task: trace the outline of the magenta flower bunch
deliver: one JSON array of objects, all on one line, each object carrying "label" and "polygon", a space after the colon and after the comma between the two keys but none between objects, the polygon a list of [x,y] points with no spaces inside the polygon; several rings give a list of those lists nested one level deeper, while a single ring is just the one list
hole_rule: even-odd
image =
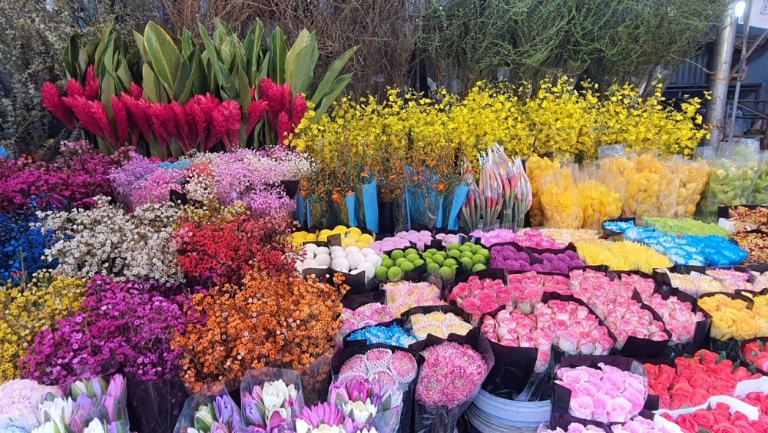
[{"label": "magenta flower bunch", "polygon": [[366,426],[365,422],[356,422],[351,418],[344,415],[344,412],[335,405],[331,403],[320,403],[304,410],[296,419],[296,433],[314,433],[327,432],[350,433],[371,433],[376,432],[375,428]]},{"label": "magenta flower bunch", "polygon": [[174,292],[173,286],[156,283],[145,283],[133,281],[118,282],[109,277],[95,276],[88,285],[82,311],[56,322],[52,328],[47,327],[39,332],[32,347],[28,350],[28,357],[21,361],[25,377],[47,384],[65,384],[83,376],[96,376],[105,369],[121,368],[126,375],[143,380],[176,377],[181,350],[174,350],[170,344],[174,332],[182,332],[185,328],[185,320],[180,303],[160,295]]},{"label": "magenta flower bunch", "polygon": [[140,155],[136,155],[123,165],[115,169],[109,174],[109,178],[112,183],[120,201],[128,207],[133,209],[133,204],[131,200],[135,185],[159,169],[158,164],[162,161],[157,158],[147,158]]},{"label": "magenta flower bunch", "polygon": [[131,201],[134,208],[148,204],[159,204],[168,202],[170,198],[170,191],[183,192],[182,182],[186,176],[183,170],[173,169],[165,169],[161,168],[148,175],[144,180],[139,182],[134,186],[131,197]]},{"label": "magenta flower bunch", "polygon": [[259,185],[245,197],[243,201],[247,209],[251,211],[251,215],[256,219],[270,219],[285,218],[286,215],[292,215],[296,207],[295,201],[287,197],[285,192],[282,187],[277,187],[269,185]]},{"label": "magenta flower bunch", "polygon": [[441,344],[429,347],[422,352],[425,358],[425,362],[422,366],[416,389],[416,400],[423,405],[442,406],[452,409],[462,404],[477,391],[488,373],[488,367],[482,356],[468,345],[463,345],[451,342],[445,342]]},{"label": "magenta flower bunch", "polygon": [[94,204],[91,198],[99,195],[112,196],[112,188],[108,178],[109,173],[119,162],[119,158],[102,155],[86,142],[63,142],[61,148],[61,155],[52,162],[33,162],[28,159],[0,159],[0,208],[7,212],[26,210],[65,210],[82,207],[88,207]]},{"label": "magenta flower bunch", "polygon": [[397,432],[400,420],[400,415],[402,411],[402,391],[392,385],[381,385],[378,380],[360,379],[342,382],[334,382],[329,389],[329,401],[343,411],[344,415],[350,418],[356,423],[362,423],[375,426],[379,433],[393,433]]}]

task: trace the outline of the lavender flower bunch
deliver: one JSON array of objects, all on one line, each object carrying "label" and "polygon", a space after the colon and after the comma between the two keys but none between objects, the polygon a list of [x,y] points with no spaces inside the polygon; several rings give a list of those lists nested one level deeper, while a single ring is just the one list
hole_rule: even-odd
[{"label": "lavender flower bunch", "polygon": [[195,410],[193,423],[194,427],[185,427],[180,431],[183,433],[243,433],[243,429],[239,411],[236,405],[229,395],[221,395],[216,397],[214,402],[202,405]]},{"label": "lavender flower bunch", "polygon": [[254,386],[252,392],[241,393],[243,416],[248,432],[265,433],[282,433],[293,432],[293,418],[301,409],[299,402],[299,392],[293,384],[288,385],[280,379],[272,382],[266,382],[261,386]]},{"label": "lavender flower bunch", "polygon": [[121,375],[117,374],[112,377],[108,383],[102,378],[78,381],[71,386],[72,397],[58,397],[48,394],[46,398],[40,405],[40,418],[44,423],[31,432],[36,433],[126,433],[130,432],[127,411],[127,392],[124,379]]},{"label": "lavender flower bunch", "polygon": [[335,405],[342,410],[345,416],[350,418],[356,423],[362,423],[373,426],[380,433],[395,433],[398,429],[402,407],[402,391],[390,386],[382,386],[378,381],[365,379],[358,379],[342,382],[334,382],[329,389],[329,402]]}]

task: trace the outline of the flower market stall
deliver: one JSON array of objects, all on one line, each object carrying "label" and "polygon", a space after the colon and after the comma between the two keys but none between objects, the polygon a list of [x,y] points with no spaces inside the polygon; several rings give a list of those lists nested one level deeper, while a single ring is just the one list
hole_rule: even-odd
[{"label": "flower market stall", "polygon": [[768,158],[750,140],[697,148],[705,134],[696,115],[699,100],[688,100],[678,112],[663,105],[660,92],[643,99],[632,86],[614,86],[601,93],[587,82],[579,90],[565,78],[556,78],[522,102],[523,87],[482,82],[464,98],[438,91],[431,97],[392,90],[385,101],[340,95],[351,77],[339,74],[355,50],[338,58],[322,78],[313,76],[319,50],[314,33],[302,32],[293,46],[278,27],[261,43],[265,27],[258,21],[242,39],[222,21],[211,35],[201,27],[201,44],[185,32],[179,46],[155,23],[135,37],[140,49],[131,52],[110,29],[93,40],[75,38],[67,50],[69,80],[62,87],[46,82],[42,95],[47,109],[85,139],[62,143],[56,157],[48,161],[22,156],[0,160],[0,433],[225,433],[246,432],[349,433],[642,432],[675,433],[768,432],[768,213],[764,180]]}]

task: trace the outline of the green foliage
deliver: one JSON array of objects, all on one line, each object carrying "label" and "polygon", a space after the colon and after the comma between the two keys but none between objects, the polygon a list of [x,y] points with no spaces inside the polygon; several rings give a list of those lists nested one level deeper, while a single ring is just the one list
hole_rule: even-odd
[{"label": "green foliage", "polygon": [[563,72],[570,75],[583,73],[600,83],[632,81],[639,85],[656,78],[657,68],[673,71],[715,37],[717,28],[728,0],[639,0],[630,2],[614,0],[453,0],[444,4],[433,0],[433,7],[426,13],[419,44],[444,72],[457,67],[466,86],[496,74],[499,68],[509,68],[513,79],[534,82],[553,72]]}]

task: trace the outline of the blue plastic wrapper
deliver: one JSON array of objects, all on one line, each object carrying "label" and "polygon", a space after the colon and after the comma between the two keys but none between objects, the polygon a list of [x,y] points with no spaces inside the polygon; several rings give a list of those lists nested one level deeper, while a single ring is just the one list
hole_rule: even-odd
[{"label": "blue plastic wrapper", "polygon": [[368,344],[376,344],[380,343],[400,347],[407,347],[411,344],[415,343],[419,340],[406,332],[402,327],[395,323],[390,326],[370,326],[353,332],[346,338],[349,340],[366,340]]},{"label": "blue plastic wrapper", "polygon": [[692,235],[680,236],[673,236],[647,227],[630,227],[624,233],[624,239],[644,243],[659,252],[668,256],[676,265],[699,266],[731,266],[741,264],[749,254],[735,244],[720,236],[696,236]]},{"label": "blue plastic wrapper", "polygon": [[351,195],[346,195],[345,198],[346,202],[349,221],[349,227],[358,227],[357,215],[356,208],[357,210],[356,198],[356,194],[352,193]]},{"label": "blue plastic wrapper", "polygon": [[447,230],[459,230],[459,213],[466,199],[470,187],[463,183],[458,186],[454,192],[453,199],[448,219],[448,223]]},{"label": "blue plastic wrapper", "polygon": [[366,228],[375,233],[379,232],[378,198],[377,189],[377,183],[375,179],[373,181],[362,186],[362,196]]}]

